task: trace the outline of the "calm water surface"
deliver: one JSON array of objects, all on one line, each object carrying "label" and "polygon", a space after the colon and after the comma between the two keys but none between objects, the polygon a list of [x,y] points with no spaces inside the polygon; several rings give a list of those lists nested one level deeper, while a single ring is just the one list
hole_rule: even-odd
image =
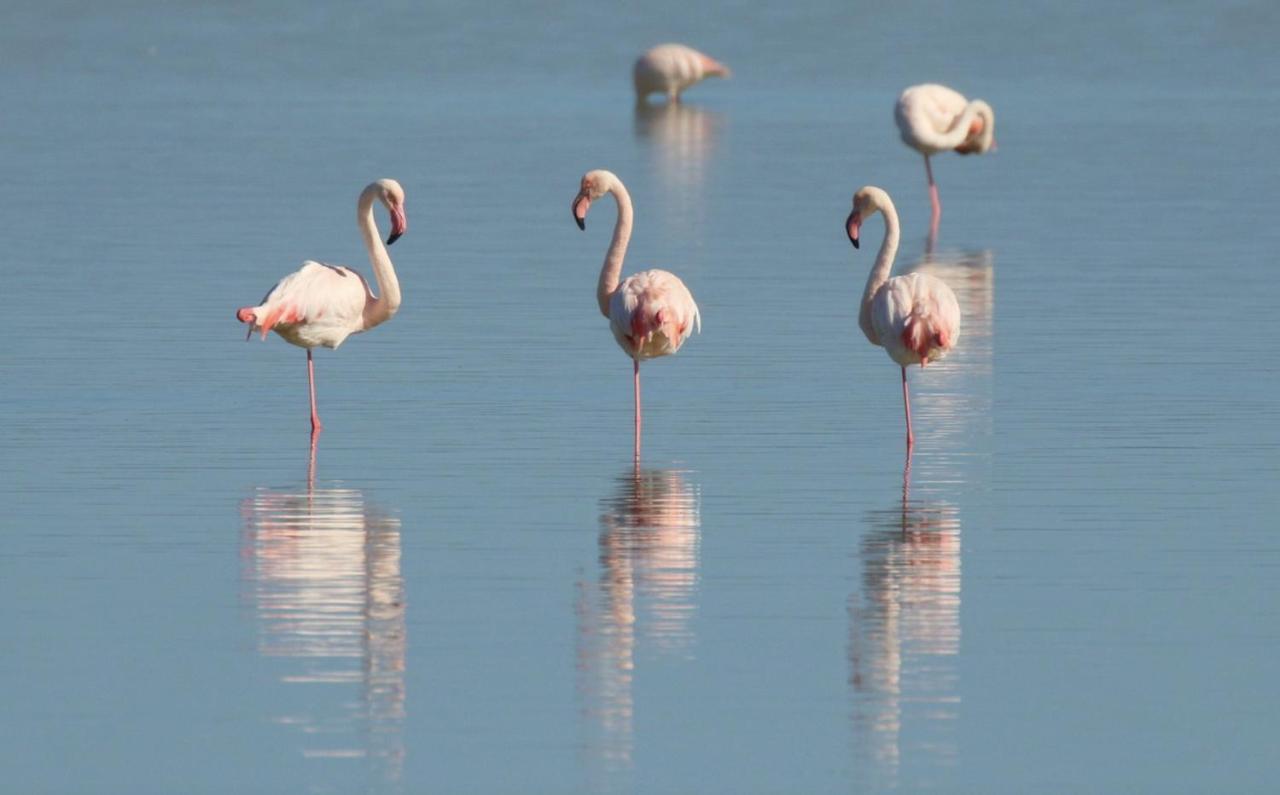
[{"label": "calm water surface", "polygon": [[[900,4],[860,10],[836,3],[757,9],[730,4],[471,6],[53,2],[0,10],[5,120],[0,127],[0,258],[11,339],[0,354],[0,595],[5,605],[0,663],[0,790],[19,792],[798,792],[1265,791],[1277,776],[1280,417],[1274,347],[1280,181],[1271,144],[1280,133],[1280,13],[1273,4]],[[308,257],[368,268],[352,219],[359,188],[380,175],[399,178],[408,192],[409,233],[392,249],[406,300],[395,321],[316,359],[324,431],[313,458],[307,440],[305,355],[278,339],[247,344],[232,314]],[[583,171],[611,168],[629,185],[638,214],[627,268],[671,267],[695,292],[706,326],[677,357],[645,366],[645,459],[630,464],[630,371],[592,301],[613,208],[579,233],[567,212]],[[871,182],[895,196],[905,230],[897,268],[926,270],[953,285],[965,318],[953,356],[911,375],[918,451],[905,461],[897,368],[856,329],[857,302],[881,232],[874,221],[857,253],[842,234],[853,190]],[[925,246],[928,202],[921,159],[898,143],[890,108],[902,86],[937,79],[991,102],[998,114],[998,153],[935,162],[945,211],[937,245]],[[627,69],[639,49],[674,37],[729,62],[735,78],[694,88],[685,107],[633,109]]]}]

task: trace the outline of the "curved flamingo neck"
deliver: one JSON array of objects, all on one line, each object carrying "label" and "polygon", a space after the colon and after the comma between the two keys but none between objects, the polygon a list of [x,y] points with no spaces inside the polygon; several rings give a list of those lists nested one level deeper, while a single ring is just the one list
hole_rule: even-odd
[{"label": "curved flamingo neck", "polygon": [[870,341],[874,344],[880,344],[874,330],[871,318],[871,308],[876,294],[889,278],[899,244],[900,234],[899,221],[895,206],[886,194],[880,200],[880,210],[884,217],[885,225],[885,235],[873,266],[867,280],[859,312],[859,326]]},{"label": "curved flamingo neck", "polygon": [[597,289],[597,297],[600,310],[605,317],[609,317],[609,306],[610,298],[619,285],[622,267],[633,226],[633,206],[628,192],[620,180],[615,180],[608,190],[615,198],[617,204],[618,212],[611,243],[602,266]]},{"label": "curved flamingo neck", "polygon": [[377,227],[373,206],[377,191],[377,186],[371,186],[360,195],[357,210],[357,220],[370,260],[380,295],[369,294],[363,314],[364,329],[369,329],[390,319],[397,311],[401,303],[401,293],[397,277],[386,247],[382,241]]},{"label": "curved flamingo neck", "polygon": [[963,111],[956,119],[947,131],[933,134],[925,143],[934,148],[941,150],[953,150],[963,145],[969,138],[969,132],[975,118],[981,116],[984,126],[984,135],[989,135],[989,131],[993,125],[989,106],[981,100],[974,100],[967,103]]}]

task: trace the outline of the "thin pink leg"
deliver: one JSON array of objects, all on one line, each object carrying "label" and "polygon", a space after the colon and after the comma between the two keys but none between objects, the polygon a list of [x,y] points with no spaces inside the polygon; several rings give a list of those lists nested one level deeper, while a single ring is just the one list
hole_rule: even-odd
[{"label": "thin pink leg", "polygon": [[311,413],[311,423],[313,435],[319,432],[323,427],[317,412],[315,390],[313,358],[311,349],[307,349],[307,354],[309,385]]},{"label": "thin pink leg", "polygon": [[941,214],[941,205],[938,190],[931,168],[931,164],[927,154],[924,158],[929,187],[932,211],[931,216],[931,227],[930,236],[936,240],[938,227]]},{"label": "thin pink leg", "polygon": [[637,358],[634,362],[634,405],[635,409],[634,432],[634,456],[637,463],[640,457],[641,443],[641,428],[642,422],[639,369],[639,362]]},{"label": "thin pink leg", "polygon": [[901,367],[902,379],[902,387],[907,428],[907,439],[906,437],[908,452],[914,447],[914,438],[912,428],[911,415],[909,401],[909,395],[905,367]]}]

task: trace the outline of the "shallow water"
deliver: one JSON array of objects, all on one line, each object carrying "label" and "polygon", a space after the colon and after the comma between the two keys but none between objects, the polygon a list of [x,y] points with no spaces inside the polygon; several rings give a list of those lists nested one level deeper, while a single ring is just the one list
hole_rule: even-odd
[{"label": "shallow water", "polygon": [[[6,605],[0,672],[5,790],[29,792],[394,792],[1261,791],[1277,775],[1273,661],[1280,646],[1274,485],[1280,472],[1273,272],[1280,187],[1270,143],[1280,131],[1279,13],[1271,6],[903,4],[856,12],[840,4],[746,11],[731,5],[432,8],[397,4],[244,6],[62,3],[8,9],[0,33],[6,63],[0,263],[13,331],[0,359],[0,594]],[[313,458],[308,445],[304,354],[277,339],[247,344],[232,314],[307,257],[368,269],[351,216],[359,188],[379,175],[399,178],[408,194],[409,233],[392,248],[406,302],[392,323],[316,356],[323,431]],[[693,289],[706,325],[675,358],[645,365],[645,449],[639,470],[631,465],[631,375],[592,299],[613,208],[601,202],[583,234],[567,213],[582,172],[603,166],[626,180],[638,212],[627,268],[669,267]],[[910,376],[918,446],[906,472],[898,369],[856,329],[857,302],[881,232],[873,219],[855,253],[841,228],[855,188],[871,182],[893,194],[905,228],[897,269],[923,268],[953,285],[965,316],[961,343],[950,357]],[[944,212],[937,244],[926,254],[927,197],[921,160],[898,142],[890,109],[902,86],[939,79],[996,107],[998,153],[936,159]],[[695,87],[682,108],[633,109],[626,70],[637,51],[671,37],[694,43],[734,67],[734,79]]]}]

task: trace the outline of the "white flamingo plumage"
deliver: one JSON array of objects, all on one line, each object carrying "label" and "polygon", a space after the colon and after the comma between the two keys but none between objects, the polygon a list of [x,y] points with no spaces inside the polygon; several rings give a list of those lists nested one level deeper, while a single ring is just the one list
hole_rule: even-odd
[{"label": "white flamingo plumage", "polygon": [[335,349],[350,335],[371,329],[391,318],[399,308],[401,301],[400,286],[387,250],[380,238],[373,212],[373,201],[380,201],[390,213],[391,229],[386,245],[394,243],[407,229],[403,189],[396,180],[382,179],[369,184],[360,194],[357,205],[357,221],[368,252],[380,294],[375,296],[361,275],[346,266],[334,266],[309,260],[297,271],[285,277],[270,290],[259,305],[237,309],[236,318],[250,326],[249,335],[260,330],[263,340],[273,330],[287,342],[307,349],[308,373],[313,437],[322,427],[316,407],[312,349],[319,346]]},{"label": "white flamingo plumage", "polygon": [[904,143],[924,156],[932,209],[931,236],[935,237],[941,213],[941,205],[929,158],[933,155],[948,150],[963,154],[981,154],[996,148],[994,111],[985,101],[977,99],[971,101],[952,89],[938,84],[921,84],[904,89],[895,107],[895,119]]},{"label": "white flamingo plumage", "polygon": [[669,43],[656,46],[649,50],[638,58],[633,68],[633,80],[638,101],[643,101],[649,94],[658,93],[665,95],[669,101],[678,102],[683,91],[708,77],[730,78],[731,73],[728,67],[703,53],[682,44]]},{"label": "white flamingo plumage", "polygon": [[846,221],[846,232],[855,248],[859,247],[860,226],[875,212],[883,213],[885,220],[885,236],[867,281],[860,307],[859,325],[870,342],[883,347],[901,369],[908,451],[914,444],[905,367],[912,364],[926,365],[942,358],[955,346],[960,336],[961,318],[957,300],[949,285],[935,277],[918,272],[889,278],[900,239],[899,220],[893,202],[884,190],[869,185],[860,189],[853,198],[853,209]]},{"label": "white flamingo plumage", "polygon": [[612,193],[619,209],[613,235],[598,281],[597,298],[600,311],[610,322],[610,328],[618,344],[633,361],[635,417],[635,455],[638,460],[640,449],[641,415],[639,361],[676,353],[695,330],[700,331],[700,313],[690,291],[678,277],[667,271],[655,269],[639,272],[621,281],[621,271],[633,224],[633,208],[629,194],[619,178],[608,170],[593,170],[583,176],[580,189],[571,206],[574,218],[580,229],[585,229],[585,219],[592,202]]}]

